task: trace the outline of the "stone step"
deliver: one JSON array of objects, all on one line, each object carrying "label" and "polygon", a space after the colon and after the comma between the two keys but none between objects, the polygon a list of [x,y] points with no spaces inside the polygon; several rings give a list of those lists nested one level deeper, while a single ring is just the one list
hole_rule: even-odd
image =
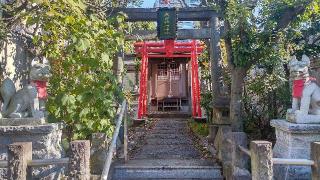
[{"label": "stone step", "polygon": [[174,158],[185,159],[196,158],[200,158],[200,154],[197,149],[196,149],[191,145],[184,145],[178,144],[180,145],[144,145],[142,149],[135,155],[135,159],[160,159],[167,158],[165,159]]},{"label": "stone step", "polygon": [[179,127],[175,126],[177,127],[163,126],[156,126],[158,127],[153,127],[152,131],[153,130],[174,130],[178,132],[181,131],[186,131],[187,129],[187,127]]},{"label": "stone step", "polygon": [[189,137],[185,137],[188,135],[180,134],[149,134],[145,137],[147,138],[151,138],[166,139],[170,140],[173,139],[185,139]]},{"label": "stone step", "polygon": [[187,145],[191,145],[193,144],[192,140],[186,138],[182,139],[171,139],[169,142],[167,139],[151,138],[147,138],[146,140],[146,144],[151,145],[181,145],[185,144],[185,145],[189,144]]},{"label": "stone step", "polygon": [[154,129],[152,130],[148,133],[155,134],[184,134],[182,135],[188,134],[188,131],[185,129]]},{"label": "stone step", "polygon": [[[188,177],[188,179],[184,178],[178,178],[180,179],[174,178],[168,178],[170,179],[166,178],[149,178],[145,179],[145,178],[142,180],[223,180],[223,178],[204,178],[206,179],[202,178],[193,178],[189,179]],[[121,179],[124,180],[141,180],[141,178],[123,178],[125,179]]]},{"label": "stone step", "polygon": [[177,119],[175,120],[169,120],[165,119],[163,120],[158,120],[157,123],[163,123],[176,124],[174,123],[180,124],[178,123],[183,124],[184,124],[188,122],[188,120]]},{"label": "stone step", "polygon": [[154,126],[154,127],[169,128],[173,128],[171,129],[176,128],[180,128],[178,127],[183,128],[187,128],[187,123],[159,123]]},{"label": "stone step", "polygon": [[167,118],[165,119],[172,118],[183,118],[187,119],[191,117],[191,114],[190,113],[178,112],[161,112],[157,111],[159,112],[153,112],[148,114],[148,117],[153,118]]},{"label": "stone step", "polygon": [[162,121],[158,121],[157,124],[187,124],[187,121],[175,120],[177,121],[171,120],[173,121],[164,120]]},{"label": "stone step", "polygon": [[164,179],[169,180],[186,180],[190,179],[207,180],[222,180],[221,167],[212,162],[201,160],[196,160],[192,159],[188,160],[170,159],[161,159],[157,160],[146,159],[142,160],[130,160],[127,164],[119,163],[114,163],[113,179],[116,180],[152,180],[160,180]]}]

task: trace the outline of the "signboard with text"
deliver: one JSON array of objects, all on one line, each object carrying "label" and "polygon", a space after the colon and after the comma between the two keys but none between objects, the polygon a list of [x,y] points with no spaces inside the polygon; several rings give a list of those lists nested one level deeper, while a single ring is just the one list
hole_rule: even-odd
[{"label": "signboard with text", "polygon": [[157,14],[157,34],[159,39],[162,40],[172,39],[176,39],[177,33],[177,16],[176,9],[174,8],[159,8]]}]

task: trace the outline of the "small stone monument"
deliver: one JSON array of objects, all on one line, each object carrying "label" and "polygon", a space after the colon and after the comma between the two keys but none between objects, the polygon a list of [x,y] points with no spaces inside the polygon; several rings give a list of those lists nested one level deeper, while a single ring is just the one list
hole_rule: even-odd
[{"label": "small stone monument", "polygon": [[[0,156],[0,160],[7,160],[7,145],[17,142],[32,142],[32,159],[55,159],[63,157],[63,149],[61,145],[61,138],[63,125],[58,123],[46,123],[45,116],[45,103],[47,95],[46,90],[46,85],[49,77],[51,76],[50,71],[50,67],[45,58],[44,57],[40,63],[40,58],[36,58],[31,62],[30,77],[30,84],[17,91],[12,80],[8,78],[1,83],[0,90]],[[63,168],[52,165],[53,166],[39,167],[32,167],[32,176],[36,179],[59,179],[59,175]],[[6,169],[0,169],[0,179],[6,179]]]},{"label": "small stone monument", "polygon": [[[310,143],[316,141],[320,141],[320,88],[316,83],[315,79],[309,76],[308,68],[310,64],[309,58],[304,54],[301,61],[298,61],[294,56],[289,64],[290,72],[290,77],[293,82],[292,95],[293,96],[292,103],[292,108],[287,110],[287,118],[274,120],[271,121],[271,126],[275,128],[277,140],[273,150],[273,154],[275,158],[300,159],[310,159]],[[288,180],[295,179],[311,179],[311,166],[274,165],[274,175],[276,180],[280,180],[284,179]]]}]

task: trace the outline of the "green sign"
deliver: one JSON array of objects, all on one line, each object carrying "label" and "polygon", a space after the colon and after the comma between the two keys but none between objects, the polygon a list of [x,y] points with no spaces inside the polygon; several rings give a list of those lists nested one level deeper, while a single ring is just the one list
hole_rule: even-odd
[{"label": "green sign", "polygon": [[172,39],[176,39],[177,25],[177,16],[176,9],[174,8],[160,8],[159,10],[158,8],[157,19],[157,34],[159,39],[161,40]]}]

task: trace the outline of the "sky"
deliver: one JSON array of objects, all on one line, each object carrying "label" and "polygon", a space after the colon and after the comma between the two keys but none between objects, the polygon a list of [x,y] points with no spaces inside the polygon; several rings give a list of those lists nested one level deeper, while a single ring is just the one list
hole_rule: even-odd
[{"label": "sky", "polygon": [[150,8],[153,7],[155,0],[144,0],[142,6],[142,7],[146,8]]}]

